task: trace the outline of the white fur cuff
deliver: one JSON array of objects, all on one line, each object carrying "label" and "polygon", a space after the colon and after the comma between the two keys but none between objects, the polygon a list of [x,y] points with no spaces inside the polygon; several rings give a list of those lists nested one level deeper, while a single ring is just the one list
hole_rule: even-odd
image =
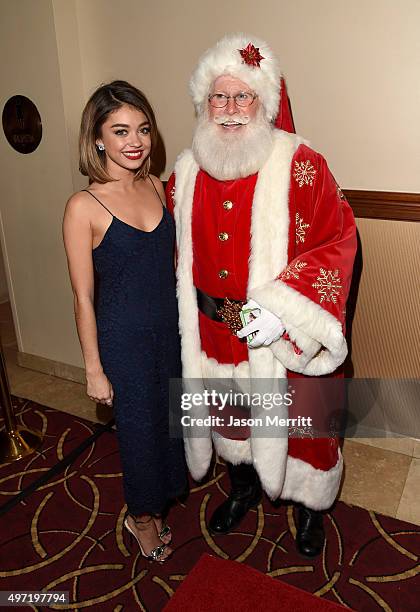
[{"label": "white fur cuff", "polygon": [[282,320],[290,337],[303,352],[300,356],[295,353],[290,343],[284,340],[280,340],[272,344],[271,348],[276,357],[288,368],[294,371],[309,375],[317,376],[333,372],[344,360],[347,354],[347,345],[342,330],[341,324],[333,315],[311,300],[290,287],[280,280],[276,279],[263,286],[248,290],[249,296],[257,302],[274,313]]}]

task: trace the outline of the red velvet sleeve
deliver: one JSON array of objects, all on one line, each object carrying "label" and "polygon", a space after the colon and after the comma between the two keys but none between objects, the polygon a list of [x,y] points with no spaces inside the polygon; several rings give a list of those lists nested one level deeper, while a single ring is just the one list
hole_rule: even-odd
[{"label": "red velvet sleeve", "polygon": [[291,194],[294,198],[296,211],[291,239],[296,243],[295,257],[279,275],[280,280],[329,312],[343,324],[345,320],[345,306],[349,292],[356,247],[356,229],[352,211],[331,173],[324,158],[307,147],[300,147],[292,163]]},{"label": "red velvet sleeve", "polygon": [[166,187],[165,192],[166,194],[167,208],[173,217],[174,215],[175,197],[175,173],[173,172],[169,178]]},{"label": "red velvet sleeve", "polygon": [[295,241],[294,256],[280,273],[277,279],[255,291],[251,297],[279,316],[286,328],[287,336],[301,350],[297,351],[284,337],[271,345],[274,354],[288,369],[310,375],[319,375],[333,372],[345,359],[347,348],[344,336],[345,306],[350,287],[353,264],[357,246],[355,221],[351,209],[338,187],[323,157],[306,146],[301,144],[293,158],[291,169],[290,199],[295,218],[290,220],[289,240]]}]

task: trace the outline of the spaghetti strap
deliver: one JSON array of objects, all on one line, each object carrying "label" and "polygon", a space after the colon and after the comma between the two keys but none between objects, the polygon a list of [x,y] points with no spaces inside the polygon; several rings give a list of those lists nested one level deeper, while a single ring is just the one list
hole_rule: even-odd
[{"label": "spaghetti strap", "polygon": [[97,198],[91,191],[90,191],[87,189],[86,189],[81,190],[88,193],[106,210],[112,217],[116,216]]},{"label": "spaghetti strap", "polygon": [[162,199],[151,178],[149,174],[148,177],[155,191],[158,196],[161,203],[164,208],[166,207],[164,201],[163,203]]}]

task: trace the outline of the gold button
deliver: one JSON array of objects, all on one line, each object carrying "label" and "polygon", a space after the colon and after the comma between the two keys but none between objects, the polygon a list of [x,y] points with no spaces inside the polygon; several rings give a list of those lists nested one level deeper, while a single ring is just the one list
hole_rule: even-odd
[{"label": "gold button", "polygon": [[223,241],[227,241],[229,237],[229,234],[225,232],[220,232],[218,236],[219,240]]},{"label": "gold button", "polygon": [[226,269],[221,269],[218,274],[220,278],[221,279],[225,279],[227,278],[229,273],[228,272]]},{"label": "gold button", "polygon": [[223,208],[226,210],[231,210],[233,206],[233,205],[232,201],[228,200],[223,202]]}]

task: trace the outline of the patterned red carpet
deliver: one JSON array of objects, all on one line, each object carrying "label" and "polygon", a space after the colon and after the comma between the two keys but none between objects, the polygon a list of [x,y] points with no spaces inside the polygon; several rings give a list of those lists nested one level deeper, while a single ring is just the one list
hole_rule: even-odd
[{"label": "patterned red carpet", "polygon": [[[373,612],[377,610],[408,612],[419,610],[420,575],[420,528],[341,503],[326,518],[328,542],[320,559],[311,562],[298,556],[294,545],[295,523],[292,508],[283,505],[276,509],[266,500],[256,511],[250,512],[236,533],[212,539],[207,530],[205,520],[224,497],[227,481],[223,464],[216,464],[208,482],[192,489],[187,500],[176,504],[170,515],[176,553],[164,565],[150,564],[140,556],[138,549],[130,549],[128,536],[122,529],[124,511],[118,454],[115,434],[105,432],[63,472],[57,475],[0,518],[0,590],[69,590],[71,604],[60,609],[107,611],[113,612],[141,610],[156,612],[162,610],[172,594],[204,553],[244,563],[272,577],[358,611]],[[22,424],[42,430],[45,436],[42,452],[20,461],[0,466],[0,503],[4,504],[70,452],[95,430],[93,424],[24,400],[16,400],[16,411]],[[46,610],[50,608],[32,606],[32,610]],[[253,610],[264,610],[264,601],[261,606]]]}]

